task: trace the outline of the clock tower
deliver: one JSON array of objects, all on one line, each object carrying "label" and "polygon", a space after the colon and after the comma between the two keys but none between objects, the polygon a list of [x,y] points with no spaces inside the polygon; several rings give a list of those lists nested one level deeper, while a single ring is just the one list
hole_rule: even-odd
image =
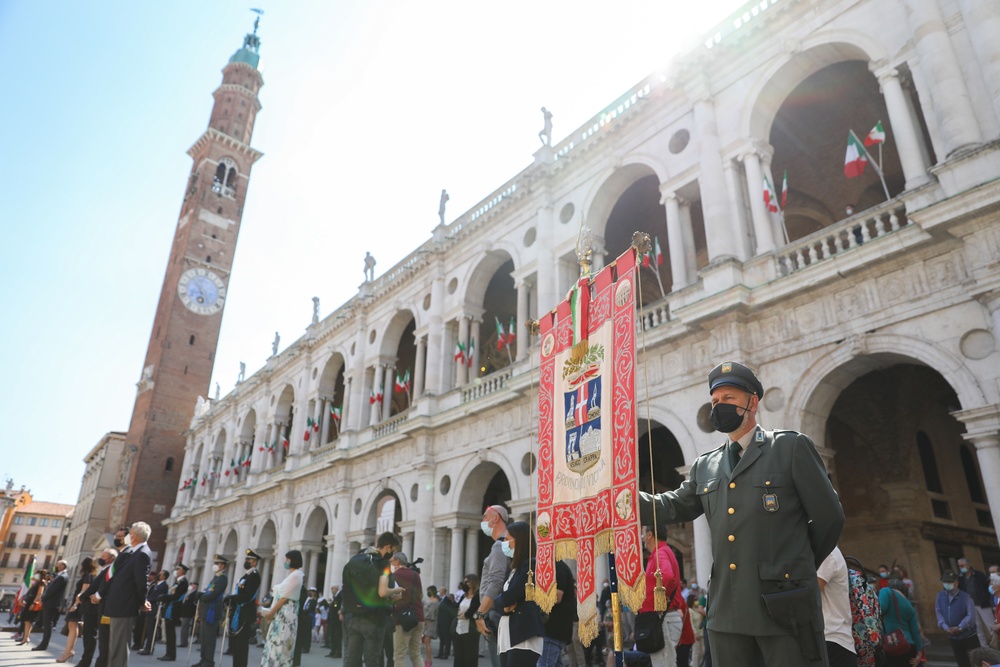
[{"label": "clock tower", "polygon": [[149,546],[161,559],[166,536],[161,521],[169,515],[179,487],[185,444],[184,432],[189,428],[198,397],[207,397],[251,168],[262,154],[250,146],[254,124],[261,105],[257,96],[264,82],[258,68],[260,42],[255,21],[253,33],[245,36],[243,44],[224,67],[222,83],[216,90],[208,127],[187,152],[194,160],[184,194],[135,401],[118,482],[109,514],[109,529],[143,520],[153,528]]}]

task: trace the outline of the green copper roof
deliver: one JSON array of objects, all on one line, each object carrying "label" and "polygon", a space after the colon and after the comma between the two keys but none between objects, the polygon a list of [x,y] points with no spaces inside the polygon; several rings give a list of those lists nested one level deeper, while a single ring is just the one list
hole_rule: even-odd
[{"label": "green copper roof", "polygon": [[256,69],[260,59],[259,54],[260,40],[255,33],[245,35],[243,46],[233,54],[229,61],[231,63],[245,63]]}]

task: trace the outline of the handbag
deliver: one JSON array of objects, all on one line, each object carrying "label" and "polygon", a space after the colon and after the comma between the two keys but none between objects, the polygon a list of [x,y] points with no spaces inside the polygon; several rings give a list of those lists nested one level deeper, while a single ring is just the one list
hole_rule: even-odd
[{"label": "handbag", "polygon": [[408,632],[414,629],[419,622],[416,613],[411,609],[405,609],[398,614],[398,622],[401,628],[404,632]]},{"label": "handbag", "polygon": [[[896,657],[906,655],[912,650],[912,648],[901,628],[898,628],[890,633],[883,633],[883,650],[886,655],[892,657]],[[897,623],[901,624],[901,620],[898,608],[898,602],[896,598],[897,592],[891,591],[897,618]]]},{"label": "handbag", "polygon": [[636,615],[634,626],[634,635],[636,648],[643,653],[651,654],[663,650],[666,645],[662,627],[663,614],[655,611],[651,612],[641,612]]},{"label": "handbag", "polygon": [[42,598],[41,594],[38,594],[30,607],[30,611],[36,612],[42,609]]}]

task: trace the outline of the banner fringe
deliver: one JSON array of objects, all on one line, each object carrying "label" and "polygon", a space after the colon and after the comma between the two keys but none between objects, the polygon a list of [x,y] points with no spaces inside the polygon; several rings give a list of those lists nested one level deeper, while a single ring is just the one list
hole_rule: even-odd
[{"label": "banner fringe", "polygon": [[637,614],[646,597],[646,578],[644,573],[640,573],[635,586],[630,586],[619,578],[618,589],[619,597],[623,605],[633,612]]},{"label": "banner fringe", "polygon": [[598,555],[610,553],[614,551],[614,531],[611,529],[599,532],[595,537],[595,555]]},{"label": "banner fringe", "polygon": [[534,586],[534,601],[543,613],[550,613],[555,604],[558,590],[554,581],[552,585],[548,590],[543,589],[541,585],[536,583]]},{"label": "banner fringe", "polygon": [[589,646],[599,633],[599,620],[595,596],[591,596],[578,606],[578,633],[581,643],[585,646]]},{"label": "banner fringe", "polygon": [[576,540],[572,539],[564,539],[556,542],[555,547],[555,560],[560,560],[569,559],[576,560],[578,553],[578,546]]}]

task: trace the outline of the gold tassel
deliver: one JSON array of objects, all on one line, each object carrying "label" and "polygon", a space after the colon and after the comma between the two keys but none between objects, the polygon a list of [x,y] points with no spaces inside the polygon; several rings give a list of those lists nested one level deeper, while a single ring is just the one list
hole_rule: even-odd
[{"label": "gold tassel", "polygon": [[527,580],[525,584],[525,599],[528,601],[535,601],[535,590],[534,577],[533,570],[529,569],[527,576]]},{"label": "gold tassel", "polygon": [[658,568],[655,574],[654,603],[654,610],[658,612],[663,612],[667,610],[668,606],[666,591],[663,585],[661,573]]}]

